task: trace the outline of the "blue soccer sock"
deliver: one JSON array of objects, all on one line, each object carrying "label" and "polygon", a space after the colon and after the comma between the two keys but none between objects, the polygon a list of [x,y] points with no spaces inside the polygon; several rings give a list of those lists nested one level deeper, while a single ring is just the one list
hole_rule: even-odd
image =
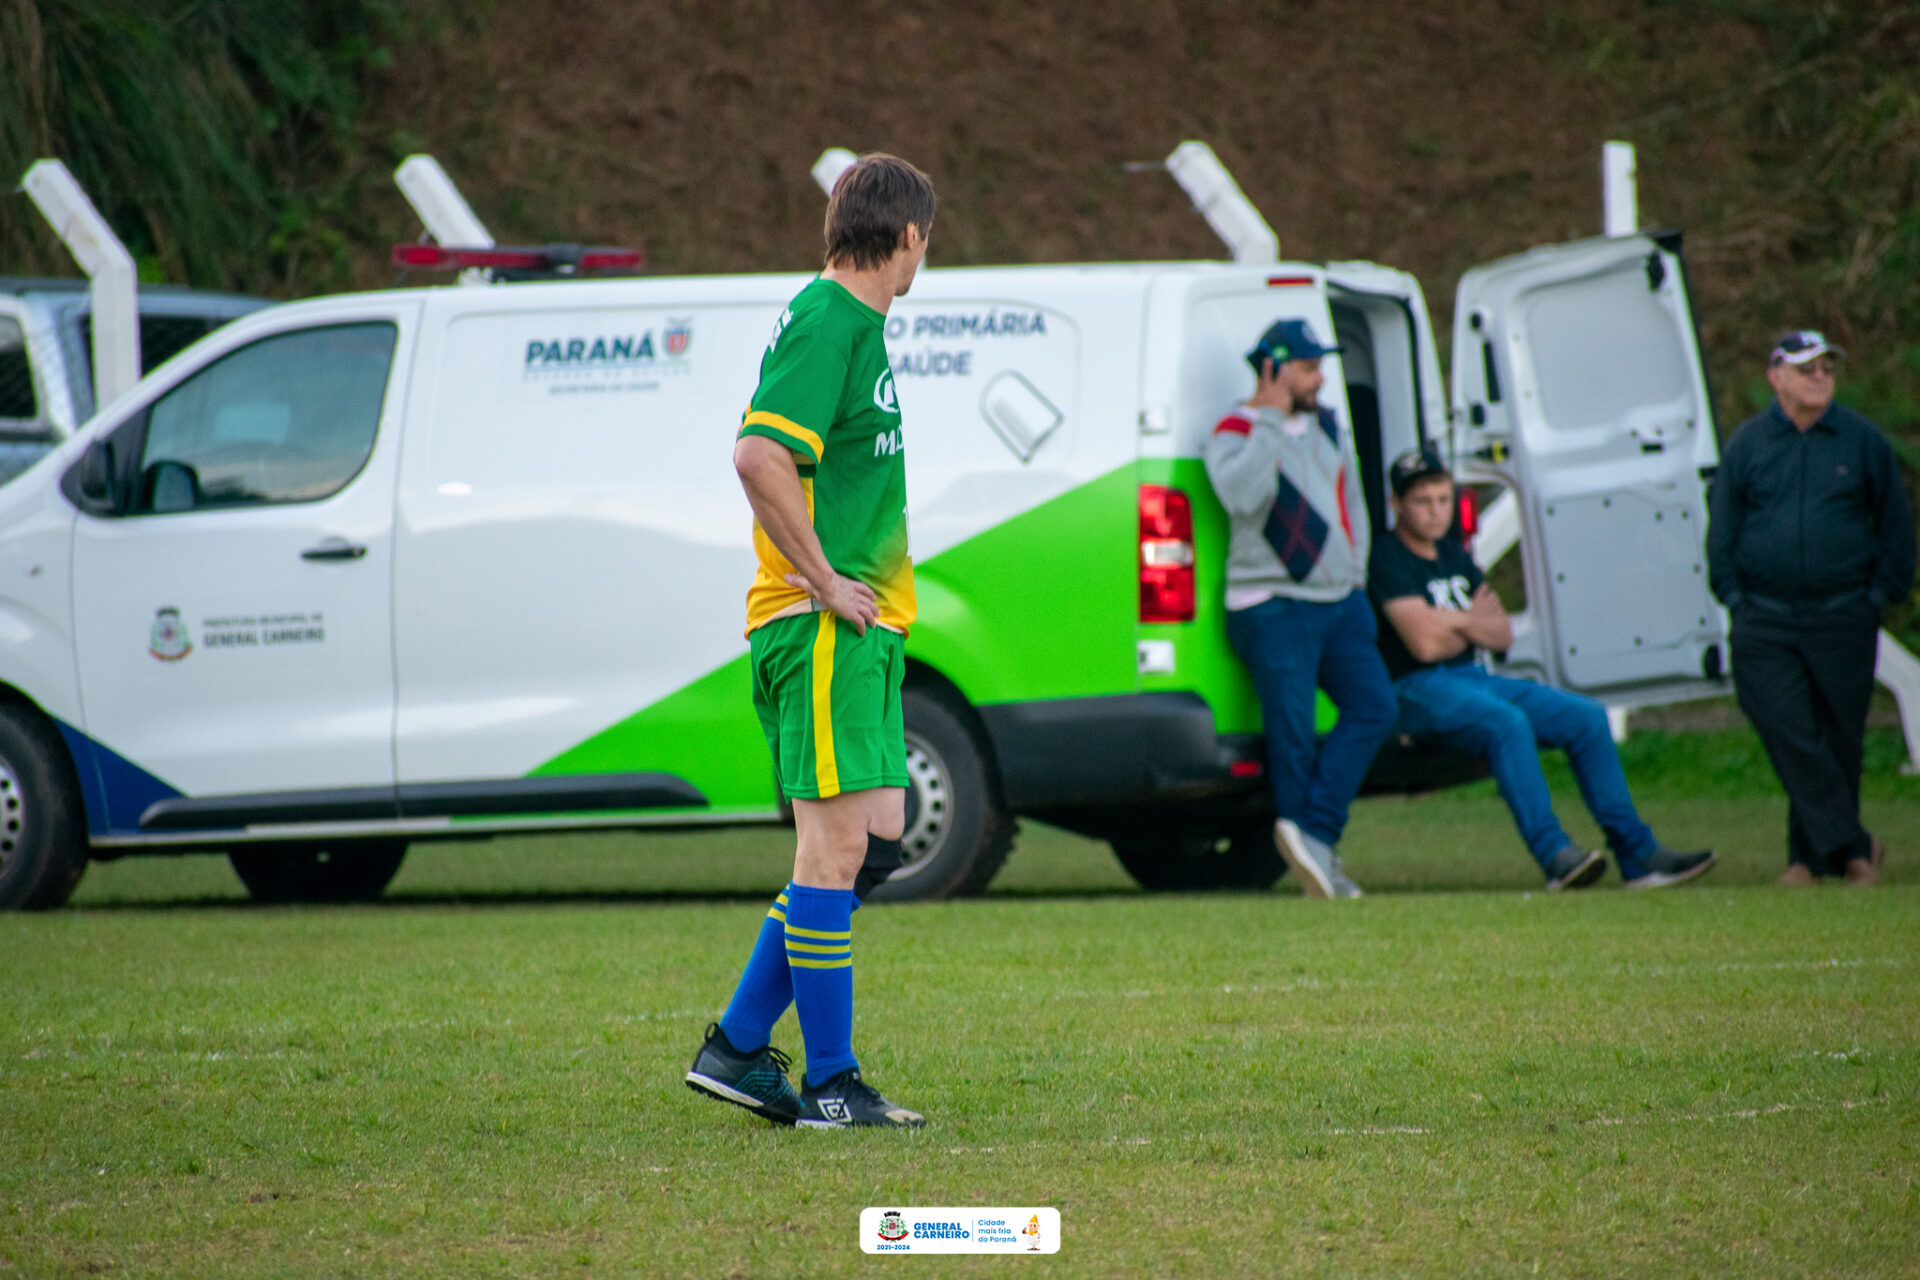
[{"label": "blue soccer sock", "polygon": [[771,1031],[793,1000],[793,982],[787,959],[785,928],[786,913],[792,888],[791,884],[776,898],[761,927],[756,943],[731,1001],[719,1024],[735,1050],[752,1051],[770,1042]]},{"label": "blue soccer sock", "polygon": [[805,1081],[815,1086],[858,1063],[851,1049],[853,990],[850,920],[854,901],[852,890],[836,890],[791,884],[784,942],[792,977],[793,995],[805,1044],[807,1066]]}]

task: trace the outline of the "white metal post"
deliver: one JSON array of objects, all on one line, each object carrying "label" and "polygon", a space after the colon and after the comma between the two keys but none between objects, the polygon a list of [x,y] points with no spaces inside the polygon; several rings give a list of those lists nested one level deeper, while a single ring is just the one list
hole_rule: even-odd
[{"label": "white metal post", "polygon": [[475,248],[492,248],[496,243],[493,236],[480,221],[449,176],[431,155],[416,154],[403,161],[394,172],[395,182],[435,241],[442,245]]},{"label": "white metal post", "polygon": [[844,171],[855,163],[857,158],[853,152],[844,148],[835,147],[824,150],[811,169],[812,175],[825,194],[831,196],[834,186]]},{"label": "white metal post", "polygon": [[1235,262],[1267,265],[1279,261],[1279,238],[1249,199],[1208,144],[1190,139],[1180,144],[1165,160],[1166,168],[1193,200],[1196,208],[1230,249]]},{"label": "white metal post", "polygon": [[1621,141],[1608,141],[1603,146],[1602,166],[1603,186],[1604,234],[1610,237],[1629,235],[1640,229],[1637,203],[1636,154],[1633,144]]},{"label": "white metal post", "polygon": [[140,344],[137,298],[137,273],[133,259],[63,163],[56,159],[43,159],[30,166],[21,184],[90,280],[95,403],[96,412],[134,386],[140,378]]}]

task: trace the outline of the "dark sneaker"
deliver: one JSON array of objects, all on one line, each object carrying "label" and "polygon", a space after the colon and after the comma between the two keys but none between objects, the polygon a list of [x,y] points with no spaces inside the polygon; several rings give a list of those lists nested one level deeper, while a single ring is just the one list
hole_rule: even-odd
[{"label": "dark sneaker", "polygon": [[800,1096],[801,1110],[797,1123],[801,1127],[885,1127],[918,1128],[925,1124],[924,1116],[892,1103],[863,1081],[858,1068],[848,1068],[818,1086],[804,1083]]},{"label": "dark sneaker", "polygon": [[736,1050],[717,1023],[709,1024],[703,1044],[685,1078],[689,1088],[749,1110],[776,1124],[793,1125],[801,1113],[801,1101],[786,1075],[792,1064],[788,1055],[768,1045],[748,1054]]},{"label": "dark sneaker", "polygon": [[1575,845],[1570,844],[1559,852],[1545,867],[1547,891],[1554,892],[1587,887],[1598,881],[1605,872],[1605,857],[1599,850],[1584,850]]},{"label": "dark sneaker", "polygon": [[1712,868],[1716,861],[1715,855],[1710,851],[1678,853],[1662,845],[1643,860],[1647,869],[1641,876],[1623,882],[1624,887],[1631,890],[1664,888],[1680,884],[1698,877]]}]

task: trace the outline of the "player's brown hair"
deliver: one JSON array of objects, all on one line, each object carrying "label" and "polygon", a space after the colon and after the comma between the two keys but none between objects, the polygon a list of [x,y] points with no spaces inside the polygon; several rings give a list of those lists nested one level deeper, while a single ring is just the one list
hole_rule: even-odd
[{"label": "player's brown hair", "polygon": [[856,270],[869,270],[884,265],[900,245],[900,238],[909,224],[919,227],[923,235],[930,233],[937,202],[929,177],[911,163],[886,153],[869,153],[845,170],[836,182],[828,202],[824,230],[826,264],[830,266],[850,266]]}]

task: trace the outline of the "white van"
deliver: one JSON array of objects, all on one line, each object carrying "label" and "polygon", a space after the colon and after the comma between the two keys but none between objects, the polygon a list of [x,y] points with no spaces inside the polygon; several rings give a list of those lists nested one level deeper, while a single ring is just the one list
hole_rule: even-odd
[{"label": "white van", "polygon": [[[412,841],[542,829],[776,823],[786,820],[750,700],[742,601],[753,570],[749,512],[729,461],[734,432],[775,317],[806,276],[770,275],[461,286],[334,297],[270,308],[229,324],[160,368],[0,495],[0,903],[39,907],[64,901],[90,858],[220,849],[261,899],[337,899],[378,895]],[[1382,461],[1420,440],[1442,442],[1468,475],[1509,484],[1521,495],[1527,597],[1509,669],[1623,705],[1696,695],[1720,686],[1726,627],[1702,573],[1703,477],[1717,455],[1676,236],[1626,236],[1541,250],[1472,272],[1460,287],[1450,410],[1417,282],[1375,265],[1167,263],[926,270],[886,320],[904,422],[920,617],[908,640],[909,862],[875,897],[928,898],[982,890],[1004,859],[1018,814],[1103,837],[1148,886],[1265,885],[1275,878],[1256,700],[1224,637],[1221,596],[1225,525],[1197,456],[1214,422],[1251,388],[1243,351],[1276,317],[1302,317],[1339,336],[1325,401],[1356,424],[1375,527],[1383,527]]]}]

